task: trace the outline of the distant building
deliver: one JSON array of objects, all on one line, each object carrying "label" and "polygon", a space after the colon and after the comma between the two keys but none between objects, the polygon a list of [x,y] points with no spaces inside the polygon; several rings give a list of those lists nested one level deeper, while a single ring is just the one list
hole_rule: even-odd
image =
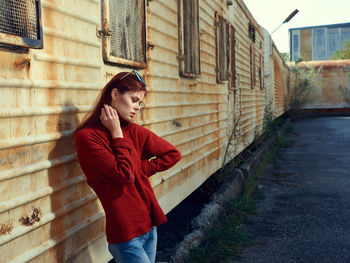
[{"label": "distant building", "polygon": [[292,61],[296,61],[300,57],[304,60],[329,60],[334,54],[337,50],[343,48],[345,42],[350,40],[350,23],[344,23],[342,24],[336,24],[319,26],[307,27],[295,28],[289,29],[290,49],[290,57]]}]

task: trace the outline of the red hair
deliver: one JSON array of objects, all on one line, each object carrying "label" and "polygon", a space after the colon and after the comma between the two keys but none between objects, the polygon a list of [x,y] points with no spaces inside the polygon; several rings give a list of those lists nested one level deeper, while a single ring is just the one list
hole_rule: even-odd
[{"label": "red hair", "polygon": [[[75,130],[73,134],[75,134],[82,129],[94,126],[100,123],[100,118],[101,110],[104,104],[110,105],[112,100],[111,95],[111,91],[115,88],[122,94],[129,91],[133,92],[144,91],[146,96],[147,92],[146,88],[133,73],[125,72],[120,72],[111,79],[104,87],[96,100],[95,105],[88,113],[83,120],[78,126]],[[126,74],[130,74],[123,78]]]}]

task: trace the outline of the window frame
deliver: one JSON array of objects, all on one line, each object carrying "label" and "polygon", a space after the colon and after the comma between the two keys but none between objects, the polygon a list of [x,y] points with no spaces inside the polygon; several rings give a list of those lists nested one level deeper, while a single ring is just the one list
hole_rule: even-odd
[{"label": "window frame", "polygon": [[[228,20],[226,19],[222,16],[217,13],[219,12],[215,12],[215,32],[216,52],[216,75],[217,83],[224,83],[225,81],[229,81],[229,71],[230,59],[228,54],[230,54],[230,47],[229,43],[230,37],[230,29]],[[223,79],[221,79],[220,74],[221,76],[220,65],[220,42],[219,38],[220,22],[220,18],[224,21],[226,29],[226,35],[224,43],[226,43],[226,49],[224,54],[224,61],[226,58],[226,69],[225,67],[227,78]]]},{"label": "window frame", "polygon": [[252,22],[249,22],[248,27],[248,36],[250,40],[251,40],[254,44],[256,40],[256,29]]},{"label": "window frame", "polygon": [[110,54],[111,48],[111,39],[110,37],[112,33],[109,27],[110,17],[109,19],[110,11],[109,0],[103,0],[102,3],[102,32],[103,38],[102,36],[103,50],[103,59],[104,63],[109,64],[116,65],[125,66],[142,69],[147,67],[147,39],[146,20],[147,22],[146,15],[147,1],[143,0],[144,2],[144,6],[143,33],[141,37],[143,46],[144,58],[144,62],[138,62],[128,59],[117,57]]},{"label": "window frame", "polygon": [[254,89],[256,85],[256,55],[255,48],[253,44],[251,44],[250,47],[250,79],[251,89]]},{"label": "window frame", "polygon": [[[186,58],[184,53],[185,51],[185,42],[184,37],[185,39],[184,32],[185,30],[184,25],[185,27],[184,18],[184,9],[183,5],[184,1],[190,1],[188,0],[179,0],[177,1],[178,5],[178,52],[177,58],[179,62],[179,75],[182,77],[193,78],[197,78],[201,76],[200,41],[201,36],[200,32],[199,19],[199,1],[197,0],[193,0],[197,6],[197,13],[195,18],[193,19],[197,20],[198,30],[197,28],[198,36],[198,48],[197,53],[198,51],[198,57],[194,58],[192,62],[192,64],[198,63],[198,72],[194,72],[196,71],[192,67],[191,72],[186,72]],[[195,38],[192,43],[192,40],[190,46],[194,47],[192,46],[193,42],[197,40]],[[196,67],[195,65],[194,68]]]},{"label": "window frame", "polygon": [[233,25],[231,24],[229,24],[229,48],[230,52],[229,61],[230,66],[229,73],[231,76],[230,81],[231,79],[231,89],[235,90],[237,88],[236,85],[236,73],[237,75],[236,68],[236,44],[235,29]]},{"label": "window frame", "polygon": [[264,60],[262,54],[259,54],[259,80],[260,90],[263,90],[264,88]]},{"label": "window frame", "polygon": [[10,47],[14,46],[21,47],[37,49],[43,49],[43,32],[42,28],[41,11],[41,0],[36,0],[37,6],[37,20],[38,18],[37,27],[37,34],[39,38],[35,39],[19,36],[14,35],[6,33],[1,33],[0,31],[0,44],[1,46]]}]

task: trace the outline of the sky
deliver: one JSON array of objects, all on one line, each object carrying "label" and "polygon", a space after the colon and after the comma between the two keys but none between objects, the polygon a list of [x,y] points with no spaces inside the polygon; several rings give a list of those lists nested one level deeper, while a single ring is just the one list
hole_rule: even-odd
[{"label": "sky", "polygon": [[282,53],[289,52],[289,42],[288,29],[293,28],[313,26],[333,24],[344,23],[350,23],[350,0],[243,0],[257,22],[271,34],[296,8],[300,11],[288,22],[284,24],[272,34],[272,38],[278,49]]}]

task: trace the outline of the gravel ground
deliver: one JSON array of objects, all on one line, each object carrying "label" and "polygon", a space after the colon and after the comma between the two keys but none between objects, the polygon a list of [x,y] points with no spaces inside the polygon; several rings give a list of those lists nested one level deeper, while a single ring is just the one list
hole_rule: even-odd
[{"label": "gravel ground", "polygon": [[257,205],[258,214],[249,217],[248,221],[241,226],[245,232],[259,242],[257,245],[246,248],[242,251],[243,258],[237,262],[244,263],[304,262],[331,263],[350,263],[350,117],[329,117],[325,118],[313,118],[303,119],[293,123],[293,131],[290,137],[292,145],[280,151],[277,162],[269,168],[259,187]]}]

